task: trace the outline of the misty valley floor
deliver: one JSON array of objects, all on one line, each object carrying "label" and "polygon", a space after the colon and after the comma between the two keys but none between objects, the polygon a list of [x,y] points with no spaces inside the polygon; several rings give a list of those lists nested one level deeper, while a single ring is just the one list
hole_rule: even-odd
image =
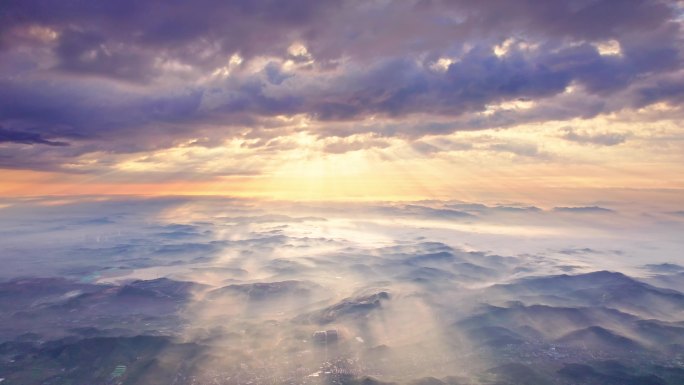
[{"label": "misty valley floor", "polygon": [[0,208],[0,384],[370,384],[389,383],[424,385],[509,384],[684,384],[684,238],[683,212],[617,203],[542,208],[513,204],[484,204],[454,201],[429,201],[409,203],[293,203],[220,198],[67,198],[3,199]]}]

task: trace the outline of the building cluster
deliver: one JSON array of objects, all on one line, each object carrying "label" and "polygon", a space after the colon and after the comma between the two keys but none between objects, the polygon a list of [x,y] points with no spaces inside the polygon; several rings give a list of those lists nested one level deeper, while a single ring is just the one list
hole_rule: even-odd
[{"label": "building cluster", "polygon": [[327,345],[336,343],[339,339],[339,335],[337,329],[331,329],[324,331],[317,331],[313,333],[312,337],[315,344],[322,345]]}]

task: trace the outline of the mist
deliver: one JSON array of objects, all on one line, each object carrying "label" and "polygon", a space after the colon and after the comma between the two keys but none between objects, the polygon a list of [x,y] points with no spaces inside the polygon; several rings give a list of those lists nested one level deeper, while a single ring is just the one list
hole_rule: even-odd
[{"label": "mist", "polygon": [[[0,335],[4,342],[2,375],[15,381],[28,377],[27,364],[42,368],[36,377],[59,384],[90,365],[104,366],[85,377],[124,384],[187,383],[352,383],[356,381],[476,384],[528,380],[538,384],[556,376],[573,384],[573,370],[604,379],[616,373],[601,371],[600,361],[633,359],[635,352],[660,366],[675,365],[684,342],[684,295],[675,290],[682,288],[684,267],[677,264],[684,218],[668,212],[622,212],[619,206],[536,207],[519,205],[485,205],[475,202],[299,203],[211,198],[132,198],[15,200],[5,204],[0,221],[4,262],[0,292],[4,310]],[[90,352],[102,358],[74,366],[74,357]],[[654,368],[641,365],[642,372],[628,374],[638,378]],[[110,373],[123,364],[124,374],[112,377]],[[31,349],[33,356],[22,355],[22,349]]]}]

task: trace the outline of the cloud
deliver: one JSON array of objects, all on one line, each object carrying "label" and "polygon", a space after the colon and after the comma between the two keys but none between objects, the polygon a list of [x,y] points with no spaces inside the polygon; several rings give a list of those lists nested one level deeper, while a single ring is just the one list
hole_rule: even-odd
[{"label": "cloud", "polygon": [[404,205],[380,205],[368,208],[370,211],[379,213],[385,216],[410,217],[426,219],[445,220],[472,220],[478,217],[464,210],[458,210],[447,207],[449,206],[441,207],[442,206],[433,207],[415,204],[406,204]]},{"label": "cloud", "polygon": [[684,267],[680,265],[673,263],[663,263],[659,264],[647,264],[641,267],[654,273],[667,274],[679,273],[684,272]]},{"label": "cloud", "polygon": [[[192,4],[125,0],[112,4],[101,0],[46,6],[38,0],[4,2],[0,25],[0,124],[21,132],[26,127],[41,127],[44,142],[54,137],[68,141],[75,149],[55,154],[44,162],[68,163],[74,156],[97,151],[120,154],[173,147],[187,141],[210,137],[213,144],[244,135],[271,139],[293,131],[281,117],[306,116],[311,123],[304,129],[322,138],[374,133],[379,137],[418,138],[461,130],[507,127],[521,123],[586,117],[665,101],[674,103],[681,99],[681,86],[676,80],[681,69],[681,33],[673,3],[665,1],[550,1],[540,5],[522,1],[497,1],[478,4],[466,1],[397,1],[357,3],[290,1],[285,5],[268,0],[230,1],[202,0]],[[324,149],[334,154],[368,147],[359,142],[333,141]],[[607,137],[581,138],[570,134],[568,140],[609,143],[620,139]],[[528,100],[535,105],[527,110],[500,107],[517,100]],[[452,151],[454,147],[415,143],[417,152],[435,152],[427,145]],[[610,55],[598,48],[608,41],[617,47]],[[4,163],[40,169],[14,158]],[[512,151],[530,156],[532,148]],[[570,86],[580,90],[571,95],[566,92]],[[370,147],[383,147],[380,140]]]},{"label": "cloud", "polygon": [[557,212],[576,213],[610,213],[614,212],[613,210],[597,206],[582,206],[580,207],[555,207],[553,210]]},{"label": "cloud", "polygon": [[84,75],[100,75],[113,78],[138,82],[147,82],[152,75],[153,58],[136,51],[136,47],[114,45],[107,47],[105,37],[93,32],[85,32],[77,30],[68,29],[61,32],[58,45],[54,50],[60,62],[55,68],[68,72]]},{"label": "cloud", "polygon": [[636,92],[635,105],[638,106],[645,106],[660,101],[665,101],[673,105],[680,105],[684,100],[684,81],[682,81],[682,73],[680,72],[673,75],[660,78],[651,83],[640,86]]},{"label": "cloud", "polygon": [[338,154],[372,148],[385,148],[390,145],[387,141],[375,138],[371,138],[369,139],[353,139],[351,140],[335,139],[325,145],[323,151],[329,153]]},{"label": "cloud", "polygon": [[442,149],[438,147],[423,141],[416,141],[411,144],[412,148],[416,151],[422,154],[430,154],[435,153],[442,152]]},{"label": "cloud", "polygon": [[419,140],[411,143],[411,148],[417,152],[423,154],[429,154],[441,152],[458,151],[467,151],[475,149],[472,143],[465,141],[460,141],[443,138],[436,138],[428,141],[423,141]]},{"label": "cloud", "polygon": [[68,146],[69,144],[65,142],[49,140],[37,133],[28,132],[20,131],[15,131],[3,128],[4,127],[0,126],[0,143],[7,142],[11,143],[28,144],[42,144],[52,146]]},{"label": "cloud", "polygon": [[519,142],[510,142],[508,143],[496,143],[488,145],[484,148],[490,151],[510,153],[519,156],[530,157],[534,157],[545,156],[545,154],[539,150],[537,145],[533,143]]},{"label": "cloud", "polygon": [[613,146],[621,144],[625,142],[629,136],[628,134],[624,133],[585,133],[579,132],[572,128],[568,127],[564,128],[565,134],[561,137],[567,140],[582,144],[590,144],[602,146]]}]

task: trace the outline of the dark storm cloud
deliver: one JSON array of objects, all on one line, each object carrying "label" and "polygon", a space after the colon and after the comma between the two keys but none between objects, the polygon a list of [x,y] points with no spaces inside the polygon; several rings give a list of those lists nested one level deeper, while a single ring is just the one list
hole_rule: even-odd
[{"label": "dark storm cloud", "polygon": [[39,134],[35,133],[18,131],[14,131],[6,129],[0,126],[0,143],[6,142],[26,144],[41,144],[53,146],[67,146],[68,143],[58,141],[54,141],[46,139]]},{"label": "dark storm cloud", "polygon": [[636,104],[638,106],[648,105],[660,101],[666,101],[674,105],[681,105],[684,101],[684,81],[679,77],[668,77],[670,78],[661,79],[653,84],[646,85],[642,87],[637,91]]},{"label": "dark storm cloud", "polygon": [[[590,117],[603,112],[667,101],[681,101],[682,88],[676,78],[681,66],[681,32],[673,1],[505,1],[477,2],[461,1],[317,2],[231,1],[166,2],[156,1],[64,1],[51,4],[30,0],[4,2],[0,14],[0,66],[0,124],[12,131],[29,133],[40,140],[57,137],[82,151],[133,152],[170,147],[184,140],[209,137],[215,142],[236,135],[238,127],[251,127],[253,136],[277,137],[273,130],[257,130],[274,116],[302,114],[327,124],[315,133],[322,136],[347,136],[354,133],[377,132],[382,136],[419,137],[426,134],[444,134],[455,130],[510,126],[523,122]],[[486,117],[475,115],[491,105],[521,98],[538,102],[539,107],[526,111],[500,111]],[[394,124],[391,120],[414,115],[431,115],[455,118],[455,123]],[[562,94],[570,84],[580,86],[584,96],[551,105],[543,102]],[[385,117],[374,123],[341,128],[328,123],[366,121],[372,116]],[[619,54],[602,55],[597,47],[610,41],[620,46]],[[497,57],[492,49],[508,40],[507,53]],[[287,52],[295,41],[305,45],[307,52]],[[255,58],[268,61],[256,71],[250,66]],[[226,68],[233,54],[239,54],[243,61]],[[440,58],[453,58],[449,65],[434,67]],[[210,78],[218,70],[230,74],[225,78]],[[58,163],[75,155],[72,149]],[[328,148],[333,152],[347,151],[336,146]],[[295,67],[282,65],[288,59]]]},{"label": "dark storm cloud", "polygon": [[[10,1],[4,4],[0,19],[3,25],[3,32],[10,31],[18,27],[35,24],[53,27],[58,30],[66,28],[73,29],[74,33],[60,36],[60,57],[68,63],[82,55],[84,49],[96,49],[105,43],[122,44],[125,49],[144,48],[152,55],[166,51],[182,59],[209,65],[220,62],[225,58],[221,54],[231,54],[237,51],[248,57],[265,53],[275,53],[287,47],[292,39],[314,31],[318,22],[333,16],[337,2],[325,1],[312,2],[300,0],[280,2],[270,0],[262,1],[228,1],[204,0],[192,2],[137,1],[125,0],[116,2],[73,0],[50,4],[37,0],[33,1]],[[209,45],[214,46],[216,55],[207,58],[197,54]]]},{"label": "dark storm cloud", "polygon": [[129,52],[128,46],[120,50],[116,48],[109,49],[105,45],[106,41],[105,37],[96,33],[68,29],[63,31],[55,52],[61,63],[56,68],[69,72],[85,75],[90,74],[135,81],[146,81],[152,74],[152,58],[141,53]]}]

